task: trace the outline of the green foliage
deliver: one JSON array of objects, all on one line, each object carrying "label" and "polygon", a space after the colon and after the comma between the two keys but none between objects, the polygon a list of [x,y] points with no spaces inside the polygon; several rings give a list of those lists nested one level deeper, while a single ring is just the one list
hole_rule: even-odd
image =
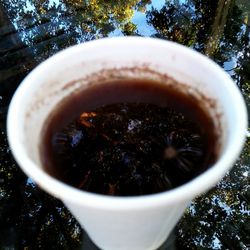
[{"label": "green foliage", "polygon": [[[80,23],[84,30],[89,32],[94,33],[98,30],[101,31],[98,36],[99,37],[107,36],[110,31],[111,26],[113,31],[115,28],[119,28],[124,31],[125,34],[133,34],[136,28],[136,27],[131,21],[135,10],[145,11],[145,6],[152,1],[148,0],[129,0],[125,1],[103,0],[61,0],[61,3],[65,5],[69,12],[73,13],[77,16]],[[49,0],[43,0],[39,1],[35,1],[35,5],[37,10],[40,14],[46,14],[48,7]]]},{"label": "green foliage", "polygon": [[[40,0],[28,1],[33,4],[35,8],[27,9],[27,1],[0,1],[5,6],[11,3],[8,14],[10,18],[19,30],[19,35],[26,46],[20,50],[8,52],[10,58],[21,61],[20,53],[29,53],[39,62],[60,50],[73,44],[110,35],[113,31],[117,30],[126,35],[141,35],[132,19],[135,11],[145,12],[148,27],[152,28],[153,36],[178,42],[206,54],[212,40],[216,41],[210,51],[209,56],[223,67],[225,62],[230,62],[232,69],[225,68],[234,79],[244,96],[250,112],[250,25],[249,0],[226,1],[230,5],[226,14],[220,5],[225,3],[221,0],[167,0],[163,6],[146,11],[146,7],[152,1],[144,0],[130,0],[124,1],[106,0],[60,0],[58,5],[51,6],[49,0]],[[9,235],[14,231],[19,235],[12,242],[14,247],[20,246],[23,248],[29,246],[44,249],[50,248],[48,244],[52,242],[57,249],[72,249],[80,245],[82,232],[78,224],[63,205],[59,202],[41,192],[34,184],[29,183],[12,158],[7,144],[4,128],[0,137],[1,148],[0,177],[0,245],[6,243]],[[250,137],[248,137],[242,153],[234,167],[216,187],[193,201],[177,228],[177,244],[179,249],[248,249],[250,230],[249,212],[250,196],[249,184],[250,148]],[[6,117],[1,117],[1,127],[3,129]],[[8,61],[2,56],[1,61]],[[222,22],[216,23],[221,18]]]}]

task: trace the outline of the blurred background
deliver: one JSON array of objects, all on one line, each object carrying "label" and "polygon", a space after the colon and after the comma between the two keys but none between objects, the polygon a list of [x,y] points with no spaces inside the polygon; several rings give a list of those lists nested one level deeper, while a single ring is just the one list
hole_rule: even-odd
[{"label": "blurred background", "polygon": [[[9,103],[14,92],[24,77],[37,65],[57,52],[72,45],[104,37],[125,36],[129,35],[153,37],[174,41],[187,46],[208,56],[222,67],[232,77],[244,96],[250,112],[250,0],[128,0],[124,1],[104,0],[0,0],[0,158],[0,249],[97,249],[62,203],[40,190],[33,181],[22,173],[12,157],[6,138],[6,118]],[[244,150],[233,168],[217,186],[205,194],[194,200],[169,238],[160,249],[237,249],[250,250],[250,130],[248,130]]]}]

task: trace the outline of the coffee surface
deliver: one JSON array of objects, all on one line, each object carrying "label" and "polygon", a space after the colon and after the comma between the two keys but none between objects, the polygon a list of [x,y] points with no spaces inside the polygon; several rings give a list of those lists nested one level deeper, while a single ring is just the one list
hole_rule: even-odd
[{"label": "coffee surface", "polygon": [[214,125],[211,118],[195,99],[161,83],[147,80],[131,80],[118,80],[97,84],[70,96],[61,103],[53,112],[45,124],[42,136],[41,147],[41,159],[45,170],[55,177],[75,187],[91,192],[109,195],[128,196],[151,194],[165,191],[179,186],[191,180],[211,166],[216,160],[216,138]]}]

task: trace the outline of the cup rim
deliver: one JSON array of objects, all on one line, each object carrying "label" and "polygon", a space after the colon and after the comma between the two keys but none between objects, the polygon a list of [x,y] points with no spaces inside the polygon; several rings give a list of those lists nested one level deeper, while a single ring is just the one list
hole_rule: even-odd
[{"label": "cup rim", "polygon": [[[228,74],[221,69],[217,64],[205,56],[189,48],[174,42],[154,38],[136,37],[116,37],[114,38],[105,38],[88,42],[70,47],[65,50],[59,52],[36,67],[22,82],[16,91],[11,101],[8,112],[7,121],[7,134],[10,147],[15,158],[21,169],[41,187],[52,195],[64,201],[79,204],[83,204],[90,207],[99,207],[103,209],[116,210],[128,210],[145,209],[178,202],[186,202],[196,196],[208,190],[220,180],[235,162],[243,147],[246,135],[247,127],[247,111],[244,100],[239,90]],[[227,83],[227,90],[233,98],[235,109],[237,109],[236,118],[236,128],[233,134],[231,142],[227,144],[225,150],[215,164],[203,173],[186,183],[173,189],[159,193],[147,195],[122,197],[123,196],[111,196],[93,193],[77,189],[52,177],[36,165],[28,156],[23,146],[18,133],[20,131],[17,116],[22,104],[22,99],[25,98],[25,94],[30,85],[33,81],[38,73],[56,62],[61,61],[64,56],[68,56],[73,53],[78,53],[82,50],[96,46],[111,45],[122,41],[126,43],[140,43],[142,47],[144,45],[156,44],[167,49],[171,48],[186,54],[192,58],[198,59],[208,67],[220,75],[221,79]]]}]

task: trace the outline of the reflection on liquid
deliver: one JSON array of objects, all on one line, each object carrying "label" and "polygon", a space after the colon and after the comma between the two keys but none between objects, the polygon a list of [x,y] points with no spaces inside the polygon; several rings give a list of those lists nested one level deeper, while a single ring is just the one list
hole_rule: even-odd
[{"label": "reflection on liquid", "polygon": [[[100,0],[18,0],[0,0],[0,79],[1,83],[0,94],[0,209],[0,246],[4,249],[17,249],[21,248],[32,249],[65,249],[95,249],[74,219],[62,203],[46,194],[21,172],[11,156],[6,139],[5,124],[8,104],[17,86],[26,74],[37,64],[58,51],[71,45],[104,37],[129,35],[148,36],[172,40],[190,47],[207,55],[223,67],[233,78],[243,93],[250,111],[250,2],[246,0],[168,0],[128,0],[124,1]],[[243,153],[231,172],[212,190],[205,195],[198,198],[192,203],[173,234],[168,241],[161,249],[248,249],[250,241],[250,190],[249,186],[250,178],[250,137],[248,136]]]}]

